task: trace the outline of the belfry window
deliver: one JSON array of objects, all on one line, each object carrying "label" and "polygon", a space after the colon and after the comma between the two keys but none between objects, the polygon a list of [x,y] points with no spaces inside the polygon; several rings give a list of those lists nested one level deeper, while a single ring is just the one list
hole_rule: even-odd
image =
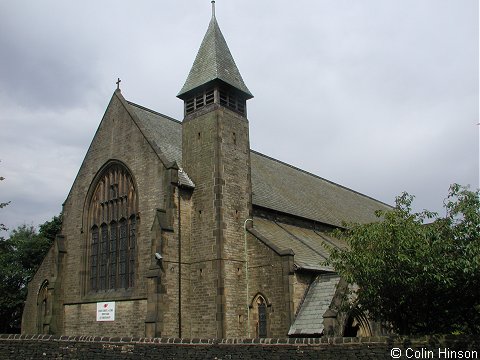
[{"label": "belfry window", "polygon": [[94,292],[118,289],[125,289],[133,287],[135,282],[136,256],[137,206],[137,199],[136,190],[130,173],[124,166],[118,163],[114,163],[105,169],[99,179],[90,203],[89,270],[89,290]]},{"label": "belfry window", "polygon": [[[221,105],[237,112],[243,115],[247,114],[246,113],[246,99],[235,92],[230,92],[223,88],[224,87],[219,88],[211,88],[201,92],[195,94],[185,100],[185,115],[190,114],[210,104],[217,103]],[[217,100],[215,100],[215,93],[217,93]]]},{"label": "belfry window", "polygon": [[228,92],[221,89],[219,92],[220,104],[221,105],[229,108],[243,115],[245,115],[246,103],[246,99],[233,93]]},{"label": "belfry window", "polygon": [[212,88],[205,91],[196,94],[190,98],[185,101],[185,114],[187,115],[203,107],[214,103],[214,89]]}]

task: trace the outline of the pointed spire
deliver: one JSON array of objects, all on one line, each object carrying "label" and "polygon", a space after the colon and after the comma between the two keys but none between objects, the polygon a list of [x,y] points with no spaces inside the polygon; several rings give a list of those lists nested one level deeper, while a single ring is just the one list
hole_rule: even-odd
[{"label": "pointed spire", "polygon": [[192,67],[185,83],[177,97],[183,99],[193,90],[203,86],[215,80],[219,80],[231,86],[242,93],[248,99],[253,97],[244,82],[232,56],[215,17],[215,1],[212,1],[212,17],[208,28],[200,47]]}]

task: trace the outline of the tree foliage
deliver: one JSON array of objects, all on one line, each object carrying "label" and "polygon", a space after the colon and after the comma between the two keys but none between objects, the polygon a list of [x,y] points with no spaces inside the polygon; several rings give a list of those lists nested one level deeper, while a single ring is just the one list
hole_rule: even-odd
[{"label": "tree foliage", "polygon": [[471,191],[464,187],[456,184],[450,187],[449,195],[444,203],[446,214],[443,218],[426,210],[419,213],[412,213],[413,196],[404,193],[396,199],[396,207],[390,211],[378,211],[379,221],[371,224],[349,224],[346,231],[338,231],[335,235],[347,241],[348,249],[333,249],[329,262],[348,283],[359,285],[354,288],[350,305],[367,313],[373,319],[382,322],[399,334],[425,334],[458,332],[476,334],[480,333],[480,191]]},{"label": "tree foliage", "polygon": [[[0,223],[0,231],[4,231],[8,230],[5,225],[6,224]],[[0,202],[0,209],[1,209],[8,205],[11,202]],[[3,181],[5,178],[1,176],[0,177],[0,181]],[[1,236],[0,239],[3,239]]]},{"label": "tree foliage", "polygon": [[33,226],[22,225],[12,231],[8,239],[0,239],[0,333],[4,333],[19,332],[21,321],[21,317],[23,306],[27,293],[27,283],[35,273],[52,244],[55,236],[61,230],[61,215],[41,224],[39,234]]},{"label": "tree foliage", "polygon": [[39,234],[42,238],[43,237],[52,241],[52,243],[56,236],[56,235],[60,233],[62,224],[62,214],[55,216],[49,221],[47,221],[39,226]]}]

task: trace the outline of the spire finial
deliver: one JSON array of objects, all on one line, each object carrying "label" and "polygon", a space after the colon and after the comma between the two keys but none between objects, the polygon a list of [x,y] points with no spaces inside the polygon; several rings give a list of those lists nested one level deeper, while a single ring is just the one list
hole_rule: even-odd
[{"label": "spire finial", "polygon": [[216,17],[215,16],[215,0],[213,0],[211,1],[212,7],[212,18]]},{"label": "spire finial", "polygon": [[120,84],[121,80],[122,79],[118,78],[116,83],[117,85],[117,90],[120,90]]}]

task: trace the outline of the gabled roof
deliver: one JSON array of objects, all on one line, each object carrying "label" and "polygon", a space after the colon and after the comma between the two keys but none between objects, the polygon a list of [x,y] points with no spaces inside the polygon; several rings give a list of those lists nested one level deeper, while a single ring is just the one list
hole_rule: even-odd
[{"label": "gabled roof", "polygon": [[130,102],[125,101],[128,107],[130,112],[134,117],[137,124],[142,132],[164,163],[165,166],[170,166],[175,163],[180,168],[178,174],[180,184],[194,189],[195,185],[186,172],[183,171],[181,162],[182,154],[181,142],[182,136],[182,127],[180,122],[174,119],[141,106]]},{"label": "gabled roof", "polygon": [[[252,195],[253,205],[335,226],[342,226],[343,222],[357,222],[364,223],[376,221],[374,211],[379,209],[388,210],[389,206],[376,200],[307,172],[254,151],[251,151],[251,163]],[[135,117],[136,121],[149,142],[166,164],[175,162],[182,169],[182,125],[179,121],[136,104],[126,101],[129,110]],[[185,185],[193,187],[193,183],[184,171],[178,173]]]},{"label": "gabled roof", "polygon": [[339,276],[335,274],[323,274],[318,276],[311,285],[308,290],[298,313],[294,321],[289,330],[288,335],[290,336],[294,335],[298,336],[315,335],[317,336],[322,334],[324,329],[324,320],[323,316],[330,306],[336,291],[337,286],[340,280]]},{"label": "gabled roof", "polygon": [[244,82],[232,56],[214,15],[213,15],[190,72],[184,85],[177,96],[181,98],[191,91],[215,80],[220,80],[232,86],[243,93],[248,99],[253,97]]},{"label": "gabled roof", "polygon": [[315,175],[257,152],[251,150],[251,164],[253,199],[255,205],[320,222],[342,228],[344,222],[367,223],[379,220],[374,214],[375,210],[387,210],[392,208],[379,201],[337,184]]},{"label": "gabled roof", "polygon": [[345,243],[335,238],[331,237],[328,233],[292,225],[259,217],[255,217],[253,223],[254,235],[261,241],[268,240],[267,246],[276,248],[284,252],[288,250],[293,251],[294,257],[294,264],[297,269],[333,272],[333,268],[324,264],[329,256],[329,248],[341,248],[345,247]]},{"label": "gabled roof", "polygon": [[181,122],[167,116],[131,102],[128,102],[133,113],[135,114],[139,121],[139,125],[150,142],[155,144],[169,163],[176,162],[181,167],[182,149],[181,145],[182,137],[182,127]]}]

